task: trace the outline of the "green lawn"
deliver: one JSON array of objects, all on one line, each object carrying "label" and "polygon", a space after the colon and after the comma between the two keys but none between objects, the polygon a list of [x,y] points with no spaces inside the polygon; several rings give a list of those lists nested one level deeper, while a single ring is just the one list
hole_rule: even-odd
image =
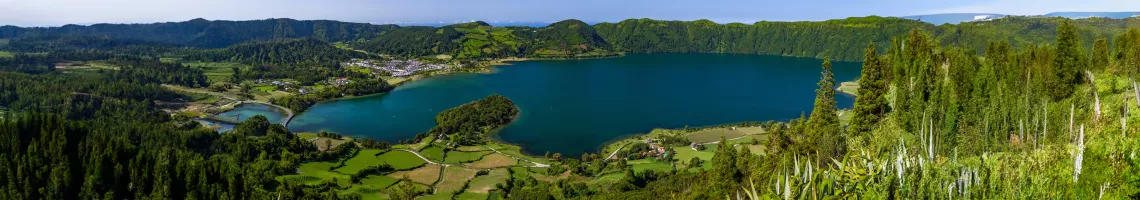
[{"label": "green lawn", "polygon": [[335,169],[335,171],[340,173],[347,174],[355,174],[361,170],[368,167],[373,166],[377,166],[383,163],[375,154],[381,153],[381,150],[370,149],[366,149],[360,151],[355,157],[351,158],[345,162],[345,166]]},{"label": "green lawn", "polygon": [[528,160],[533,162],[544,163],[552,163],[548,159],[540,157],[534,157],[521,153],[521,147],[513,145],[502,144],[498,143],[489,143],[486,145],[504,154],[509,155]]},{"label": "green lawn", "polygon": [[668,171],[673,169],[671,165],[667,163],[654,161],[650,161],[650,162],[641,163],[639,164],[635,164],[631,165],[631,169],[635,171],[636,172],[649,170],[660,171]]},{"label": "green lawn", "polygon": [[714,128],[700,131],[690,134],[686,136],[691,142],[702,143],[714,142],[719,141],[722,137],[726,139],[730,139],[740,137],[745,135],[741,132],[736,130],[731,130],[727,128]]},{"label": "green lawn", "polygon": [[838,91],[852,95],[856,95],[858,90],[860,86],[859,85],[856,81],[850,81],[848,82],[841,82],[839,87],[837,89]]},{"label": "green lawn", "polygon": [[13,54],[10,52],[4,51],[0,51],[0,57],[13,57]]},{"label": "green lawn", "polygon": [[316,138],[317,136],[317,134],[309,132],[305,132],[303,133],[298,133],[295,135],[299,137],[303,140],[308,141],[309,139]]},{"label": "green lawn", "polygon": [[473,179],[476,175],[478,171],[461,167],[448,167],[444,169],[443,176],[439,182],[435,185],[437,193],[451,193],[460,192],[468,181]]},{"label": "green lawn", "polygon": [[444,163],[465,163],[472,162],[480,160],[483,156],[494,152],[492,151],[476,151],[472,152],[466,151],[448,151],[444,160]]},{"label": "green lawn", "polygon": [[392,185],[400,181],[397,179],[385,176],[371,175],[370,175],[365,178],[361,180],[361,184],[375,186],[379,188],[387,188]]},{"label": "green lawn", "polygon": [[299,168],[299,174],[295,175],[288,175],[277,177],[283,180],[297,181],[301,181],[305,183],[319,183],[330,180],[336,179],[339,185],[344,186],[350,185],[351,180],[349,175],[342,174],[337,172],[329,171],[329,167],[337,165],[337,163],[331,162],[310,162],[302,164]]},{"label": "green lawn", "polygon": [[495,184],[505,184],[507,179],[509,175],[507,169],[495,169],[486,175],[478,176],[471,180],[470,184],[465,192],[486,194],[490,190],[495,189]]},{"label": "green lawn", "polygon": [[626,175],[623,173],[609,173],[611,174],[606,174],[588,182],[587,183],[591,185],[607,184],[615,182],[621,180]]},{"label": "green lawn", "polygon": [[267,85],[263,86],[259,86],[252,88],[257,91],[268,92],[274,91],[278,88],[276,86]]},{"label": "green lawn", "polygon": [[374,200],[373,199],[377,200],[382,199],[389,199],[387,194],[384,194],[380,188],[370,185],[353,185],[352,187],[345,190],[339,190],[338,194],[342,195],[355,194],[361,195],[362,199]]},{"label": "green lawn", "polygon": [[435,161],[439,161],[443,160],[444,154],[443,149],[437,146],[429,146],[429,147],[422,149],[419,151],[423,156],[427,158]]},{"label": "green lawn", "polygon": [[488,198],[488,194],[471,193],[465,192],[455,196],[455,199],[460,200],[485,200]]},{"label": "green lawn", "polygon": [[388,164],[397,170],[404,170],[416,168],[425,164],[426,162],[421,159],[413,153],[402,151],[390,151],[375,157],[379,160]]},{"label": "green lawn", "polygon": [[687,146],[678,147],[674,147],[674,150],[677,152],[674,158],[680,161],[688,162],[690,160],[694,157],[697,157],[703,160],[707,161],[711,159],[715,153],[715,148],[716,144],[704,145],[708,148],[702,151],[697,151]]},{"label": "green lawn", "polygon": [[436,194],[425,196],[416,199],[419,200],[451,200],[453,195],[450,193],[442,193],[440,194]]},{"label": "green lawn", "polygon": [[203,74],[206,75],[209,82],[229,81],[233,74],[233,68],[245,67],[245,65],[239,63],[225,62],[187,62],[182,65],[197,68],[203,70]]}]

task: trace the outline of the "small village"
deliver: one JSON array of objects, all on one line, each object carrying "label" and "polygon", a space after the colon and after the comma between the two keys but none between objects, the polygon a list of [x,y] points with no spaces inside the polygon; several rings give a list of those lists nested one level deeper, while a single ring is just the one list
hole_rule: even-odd
[{"label": "small village", "polygon": [[386,72],[391,74],[391,76],[400,77],[412,75],[419,71],[443,69],[451,67],[450,65],[446,64],[429,63],[417,60],[389,60],[381,62],[374,62],[373,60],[353,59],[346,63],[341,64],[345,66],[355,66],[373,69],[377,70],[381,72]]}]

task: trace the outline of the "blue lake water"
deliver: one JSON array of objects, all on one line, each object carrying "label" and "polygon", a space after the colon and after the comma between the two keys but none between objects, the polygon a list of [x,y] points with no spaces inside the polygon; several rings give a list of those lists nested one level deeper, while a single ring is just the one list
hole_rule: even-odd
[{"label": "blue lake water", "polygon": [[[463,74],[435,77],[404,85],[388,93],[321,103],[294,118],[289,127],[292,132],[317,132],[325,130],[346,135],[388,141],[408,139],[435,126],[434,117],[438,112],[494,94],[505,95],[521,109],[521,116],[495,136],[503,141],[521,145],[526,153],[537,154],[547,152],[571,155],[597,151],[605,142],[634,134],[645,133],[655,128],[679,128],[687,126],[705,126],[747,121],[789,120],[811,110],[823,60],[816,59],[755,55],[724,54],[633,54],[618,58],[583,60],[529,61],[495,68],[492,74]],[[850,81],[858,78],[860,62],[833,62],[837,82]],[[851,108],[854,97],[840,94],[836,96],[841,108]]]}]

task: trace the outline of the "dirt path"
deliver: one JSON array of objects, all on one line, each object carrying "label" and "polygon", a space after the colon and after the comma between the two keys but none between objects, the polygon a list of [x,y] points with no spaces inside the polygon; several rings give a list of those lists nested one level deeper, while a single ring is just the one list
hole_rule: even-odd
[{"label": "dirt path", "polygon": [[403,149],[393,149],[395,150],[408,152],[412,153],[418,157],[422,159],[426,162],[430,164],[434,164],[444,166],[442,167],[452,166],[449,164],[438,163],[426,158],[427,157],[422,156],[419,152]]},{"label": "dirt path", "polygon": [[614,159],[614,158],[618,152],[624,148],[628,143],[620,147],[611,153],[606,159],[607,160]]},{"label": "dirt path", "polygon": [[550,165],[531,161],[513,156],[513,155],[506,154],[499,151],[489,146],[485,145],[488,148],[495,152],[512,158],[523,161],[528,162],[535,164],[534,168],[535,167],[550,167]]}]

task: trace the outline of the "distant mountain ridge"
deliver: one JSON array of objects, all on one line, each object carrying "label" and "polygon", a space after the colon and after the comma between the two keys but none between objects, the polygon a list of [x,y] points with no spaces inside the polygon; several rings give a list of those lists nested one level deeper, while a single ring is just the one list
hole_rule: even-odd
[{"label": "distant mountain ridge", "polygon": [[0,38],[11,38],[33,36],[71,35],[90,36],[103,36],[119,39],[152,41],[205,48],[219,48],[252,41],[259,41],[294,38],[312,38],[327,41],[346,41],[360,39],[369,39],[385,31],[399,27],[394,25],[380,25],[322,20],[269,19],[244,21],[226,21],[218,20],[212,21],[199,18],[187,21],[143,24],[95,24],[87,26],[75,25],[67,25],[59,27],[41,27],[27,28],[12,26],[0,26]]},{"label": "distant mountain ridge", "polygon": [[[986,16],[986,18],[981,18],[981,20],[990,20],[1011,15],[992,13],[942,13],[940,14],[931,14],[923,15],[903,16],[899,18],[903,18],[924,21],[935,25],[939,25],[947,23],[952,24],[957,24],[961,22],[965,22],[979,20],[979,17]],[[1099,17],[1117,19],[1122,19],[1140,15],[1140,12],[1054,12],[1041,15],[1031,15],[1029,16],[1063,17],[1073,19],[1078,19],[1094,17]]]},{"label": "distant mountain ridge", "polygon": [[[867,43],[874,43],[883,53],[896,37],[915,29],[923,30],[937,39],[945,46],[974,46],[980,54],[988,41],[1007,40],[1016,46],[1051,42],[1055,39],[1057,26],[1064,21],[1070,21],[1079,27],[1081,40],[1086,48],[1092,47],[1093,39],[1114,36],[1129,28],[1140,28],[1140,18],[1111,19],[1105,18],[1069,20],[1060,17],[1024,16],[1008,16],[984,21],[945,25],[935,25],[927,22],[894,17],[868,16],[823,21],[734,23],[720,24],[710,20],[680,21],[645,19],[630,19],[615,23],[590,24],[577,20],[564,20],[541,28],[516,26],[500,27],[480,21],[438,27],[385,25],[318,20],[273,19],[244,21],[213,21],[198,19],[188,21],[146,24],[98,24],[87,26],[73,25],[43,28],[0,27],[0,40],[7,40],[14,44],[29,44],[21,40],[54,36],[70,36],[91,37],[90,43],[101,45],[103,49],[115,49],[121,46],[150,42],[211,49],[246,43],[306,38],[324,42],[343,42],[347,47],[372,53],[411,57],[427,57],[445,59],[486,59],[516,57],[541,58],[579,58],[612,56],[621,53],[731,53],[823,58],[846,61],[862,61]],[[70,45],[79,41],[60,42],[43,41],[39,44]]]}]

